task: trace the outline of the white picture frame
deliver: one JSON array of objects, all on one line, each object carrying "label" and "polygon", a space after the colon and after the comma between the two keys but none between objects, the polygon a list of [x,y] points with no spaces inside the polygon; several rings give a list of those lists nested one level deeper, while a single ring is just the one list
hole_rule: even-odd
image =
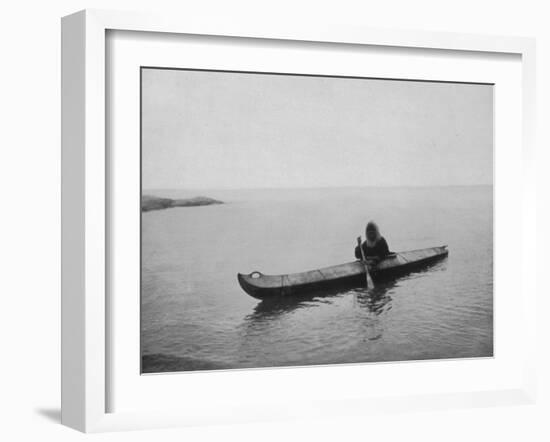
[{"label": "white picture frame", "polygon": [[[161,427],[222,422],[239,422],[265,419],[268,411],[273,419],[283,418],[290,415],[277,407],[262,413],[248,413],[253,404],[240,402],[233,415],[199,412],[192,416],[183,412],[108,412],[107,397],[111,387],[107,374],[110,356],[107,338],[110,312],[107,297],[108,274],[106,270],[109,258],[106,245],[110,239],[107,224],[109,201],[106,168],[106,120],[107,116],[106,51],[106,32],[111,30],[203,35],[378,46],[382,47],[419,48],[475,52],[482,56],[486,53],[514,54],[521,57],[522,85],[522,141],[523,179],[521,193],[522,243],[520,268],[522,279],[521,304],[527,305],[536,303],[537,289],[533,274],[536,242],[535,231],[534,121],[535,95],[535,41],[528,38],[367,29],[333,25],[320,26],[311,24],[295,27],[290,25],[240,21],[219,23],[188,17],[162,17],[146,14],[92,10],[87,10],[62,18],[62,341],[62,423],[78,430],[88,432]],[[309,409],[293,409],[291,416],[325,416],[337,414],[362,414],[374,410],[390,411],[492,405],[515,403],[532,403],[535,399],[535,339],[526,339],[525,368],[522,385],[507,389],[378,398],[343,398],[337,403],[332,399],[313,401]],[[535,310],[523,309],[522,332],[530,337],[535,333]]]}]

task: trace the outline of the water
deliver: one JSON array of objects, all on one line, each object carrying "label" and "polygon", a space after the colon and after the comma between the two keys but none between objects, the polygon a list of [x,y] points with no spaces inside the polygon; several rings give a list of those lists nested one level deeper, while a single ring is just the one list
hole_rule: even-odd
[{"label": "water", "polygon": [[[493,356],[493,281],[492,186],[465,187],[210,191],[201,194],[225,201],[224,205],[169,209],[144,213],[142,219],[142,367],[144,372],[155,372],[386,361]],[[299,302],[270,305],[250,297],[238,285],[236,274],[258,270],[268,274],[291,273],[352,261],[357,236],[362,234],[369,218],[376,220],[392,251],[401,251],[447,244],[450,252],[448,258],[425,270],[377,286],[371,293],[361,288],[330,293]],[[197,192],[169,191],[147,192],[168,197],[196,196]]]}]

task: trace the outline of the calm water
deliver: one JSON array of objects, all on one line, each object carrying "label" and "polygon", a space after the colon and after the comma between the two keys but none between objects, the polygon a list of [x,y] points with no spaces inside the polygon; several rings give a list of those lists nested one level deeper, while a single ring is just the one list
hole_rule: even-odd
[{"label": "calm water", "polygon": [[[154,372],[211,369],[491,356],[493,351],[493,294],[492,187],[471,187],[231,191],[208,191],[201,194],[226,201],[224,205],[170,209],[144,213],[142,219],[142,365],[144,372]],[[364,234],[365,222],[371,218],[377,221],[392,250],[401,251],[448,244],[450,253],[448,258],[429,269],[378,286],[371,292],[360,289],[331,293],[302,302],[268,305],[249,296],[238,285],[236,274],[257,270],[270,274],[297,272],[352,261],[356,236]],[[170,197],[194,196],[198,193],[167,191],[149,193]]]}]

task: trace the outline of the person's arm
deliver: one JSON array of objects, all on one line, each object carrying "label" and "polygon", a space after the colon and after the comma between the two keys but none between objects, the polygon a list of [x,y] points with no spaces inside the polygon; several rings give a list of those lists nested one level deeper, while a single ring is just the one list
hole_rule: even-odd
[{"label": "person's arm", "polygon": [[382,237],[380,241],[379,257],[384,258],[390,254],[389,248],[385,238]]},{"label": "person's arm", "polygon": [[358,259],[362,259],[362,256],[361,251],[358,245],[357,247],[356,245],[355,250],[355,257]]}]

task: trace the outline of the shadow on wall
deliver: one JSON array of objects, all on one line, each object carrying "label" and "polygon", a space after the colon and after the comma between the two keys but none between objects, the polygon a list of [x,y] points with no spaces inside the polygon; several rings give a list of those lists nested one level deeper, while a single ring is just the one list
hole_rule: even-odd
[{"label": "shadow on wall", "polygon": [[36,414],[37,414],[50,421],[56,423],[61,423],[61,410],[58,408],[37,408],[39,409],[35,409]]}]

